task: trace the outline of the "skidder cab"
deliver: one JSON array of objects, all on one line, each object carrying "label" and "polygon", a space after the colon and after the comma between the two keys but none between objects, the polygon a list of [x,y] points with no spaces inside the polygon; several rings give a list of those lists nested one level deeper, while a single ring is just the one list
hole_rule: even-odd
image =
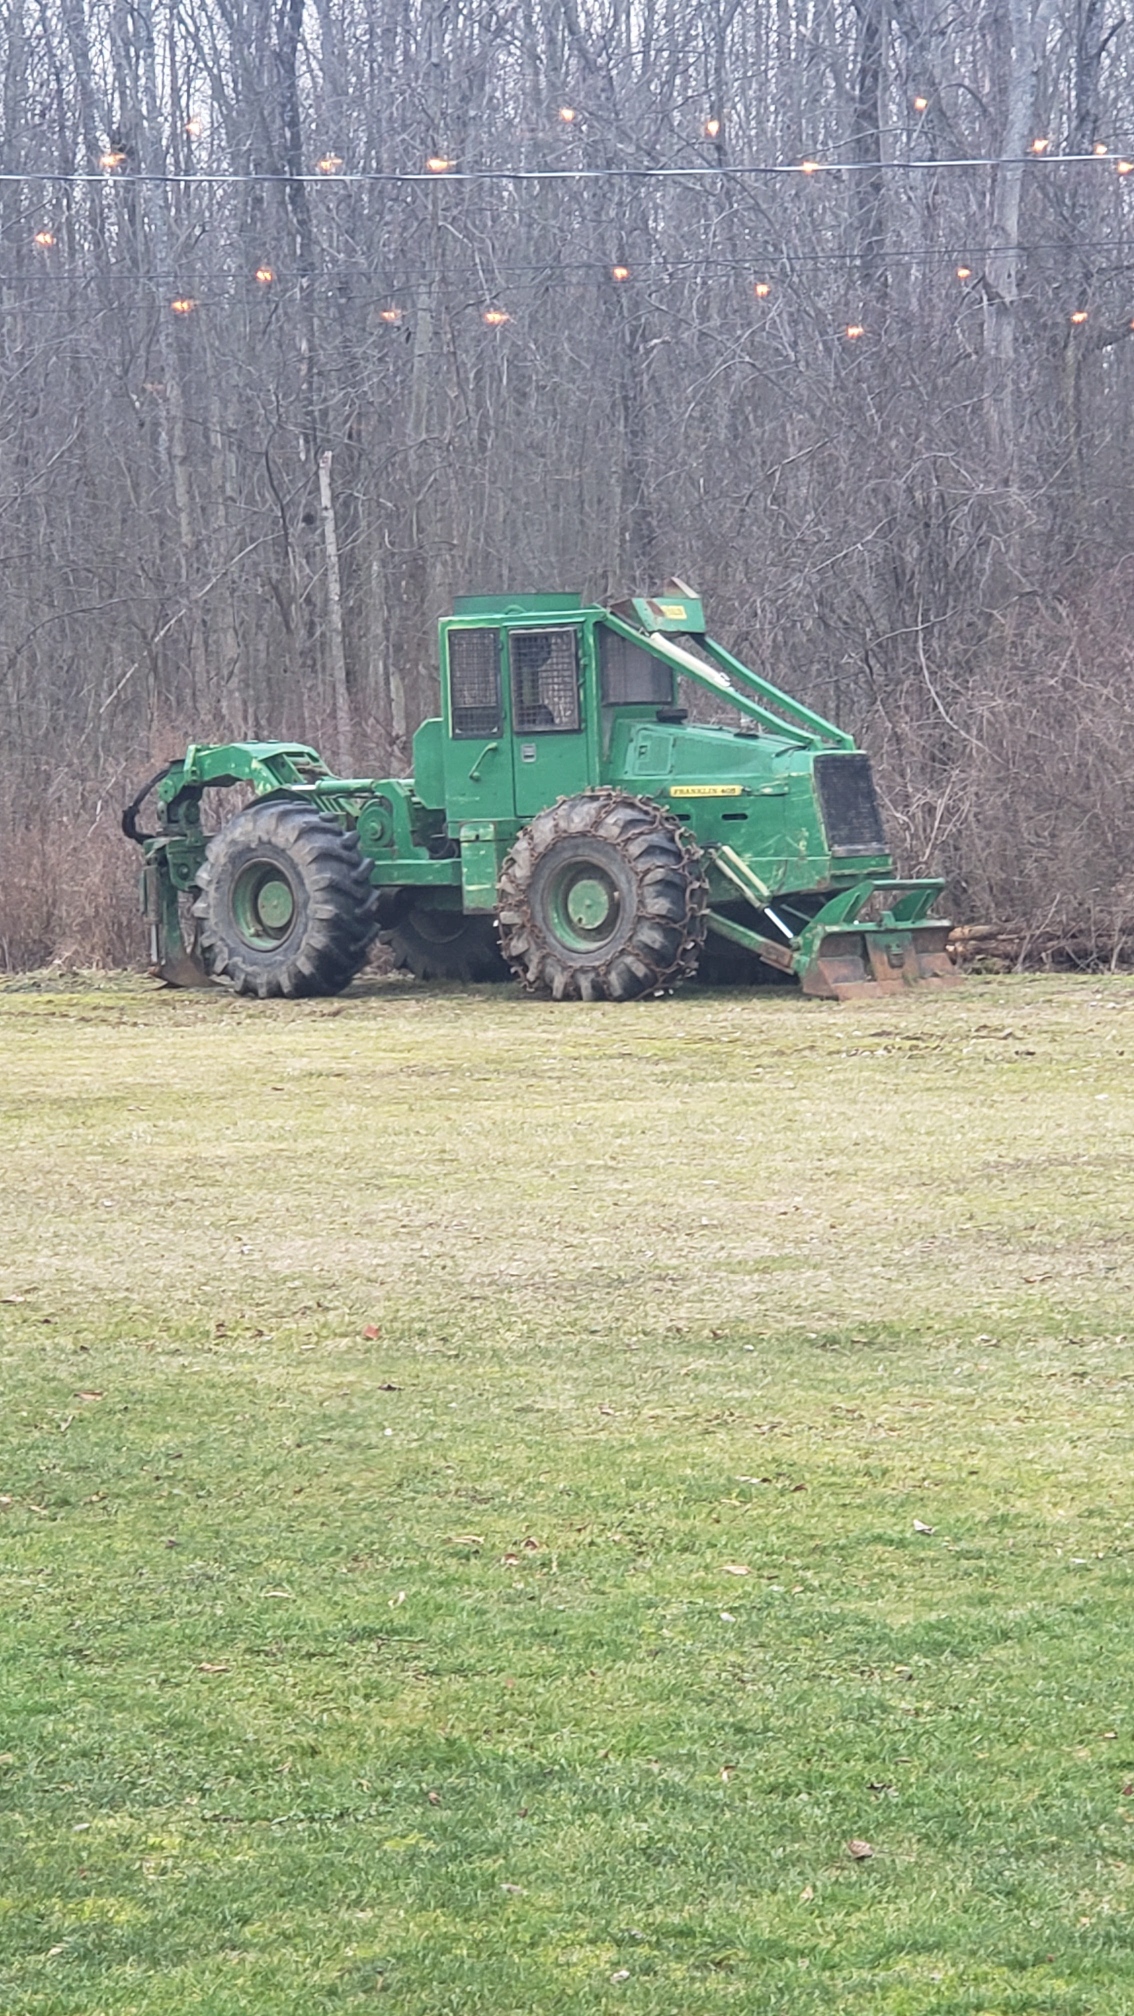
[{"label": "skidder cab", "polygon": [[[714,981],[794,977],[807,993],[843,999],[952,980],[947,923],[928,914],[944,884],[935,879],[895,880],[867,757],[840,731],[739,661],[707,634],[700,599],[676,580],[660,594],[596,608],[569,594],[461,598],[440,625],[441,717],[425,721],[414,736],[412,778],[336,779],[313,749],[284,743],[195,744],[147,785],[123,815],[124,831],[141,845],[155,968],[173,985],[216,981],[259,997],[334,993],[350,983],[378,932],[392,945],[396,964],[422,977],[480,981],[509,976],[558,999],[627,1000],[669,989],[697,972]],[[205,788],[251,785],[254,800],[208,838],[199,811]],[[690,718],[689,698],[705,692],[730,723]],[[138,832],[139,807],[156,787],[158,832]]]}]

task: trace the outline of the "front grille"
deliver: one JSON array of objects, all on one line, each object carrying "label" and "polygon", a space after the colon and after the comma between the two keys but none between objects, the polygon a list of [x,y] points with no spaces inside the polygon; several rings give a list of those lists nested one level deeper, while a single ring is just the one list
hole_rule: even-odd
[{"label": "front grille", "polygon": [[814,762],[814,774],[821,812],[831,855],[885,852],[886,840],[872,776],[870,760],[865,754],[828,754],[818,755]]}]

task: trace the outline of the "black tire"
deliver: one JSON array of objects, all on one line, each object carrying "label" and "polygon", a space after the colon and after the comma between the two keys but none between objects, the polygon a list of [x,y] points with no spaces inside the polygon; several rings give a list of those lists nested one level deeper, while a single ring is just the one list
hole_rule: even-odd
[{"label": "black tire", "polygon": [[700,852],[675,820],[652,801],[604,789],[563,800],[539,814],[517,838],[500,874],[498,921],[502,954],[528,989],[548,991],[555,999],[627,1001],[667,991],[694,973],[704,938],[708,892]]},{"label": "black tire", "polygon": [[309,806],[282,801],[251,805],[232,819],[209,841],[193,912],[199,923],[199,945],[208,971],[242,995],[291,998],[335,994],[347,986],[361,968],[376,929],[377,903],[356,835]]},{"label": "black tire", "polygon": [[421,980],[455,980],[467,983],[508,981],[511,973],[499,950],[492,919],[434,905],[420,900],[411,901],[382,934],[384,941],[392,948],[394,969],[408,971]]}]

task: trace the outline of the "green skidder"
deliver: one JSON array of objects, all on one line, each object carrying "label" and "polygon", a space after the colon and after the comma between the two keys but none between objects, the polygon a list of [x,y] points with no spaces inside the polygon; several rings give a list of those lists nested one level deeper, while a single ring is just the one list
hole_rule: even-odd
[{"label": "green skidder", "polygon": [[[337,993],[357,974],[376,935],[387,939],[397,965],[421,977],[478,982],[515,976],[554,999],[629,1000],[669,990],[697,973],[713,981],[794,978],[807,993],[841,999],[952,979],[947,923],[929,914],[942,882],[894,879],[868,759],[846,735],[739,661],[707,634],[699,597],[675,580],[660,593],[599,608],[567,594],[461,598],[440,625],[441,717],[424,721],[414,737],[412,778],[335,778],[314,749],[275,741],[192,746],[145,787],[123,815],[124,831],[141,846],[155,969],[174,986],[217,981],[260,998]],[[204,790],[239,784],[255,796],[211,837],[201,827]],[[683,699],[700,688],[733,712],[733,726],[692,719]],[[139,832],[139,809],[156,789],[158,831]]]}]

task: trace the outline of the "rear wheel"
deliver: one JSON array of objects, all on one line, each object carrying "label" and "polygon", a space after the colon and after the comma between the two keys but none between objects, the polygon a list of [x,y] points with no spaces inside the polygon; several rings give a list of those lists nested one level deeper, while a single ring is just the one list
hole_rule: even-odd
[{"label": "rear wheel", "polygon": [[519,836],[505,862],[499,883],[499,929],[502,954],[528,988],[546,990],[556,999],[629,1000],[670,990],[694,971],[704,938],[707,887],[699,851],[674,820],[652,801],[602,789],[562,801],[539,814]]},{"label": "rear wheel", "polygon": [[406,970],[423,980],[456,980],[468,983],[506,981],[510,976],[509,969],[501,955],[491,919],[418,901],[411,902],[382,935],[392,949],[394,969]]},{"label": "rear wheel", "polygon": [[230,820],[210,842],[198,878],[194,915],[199,921],[199,944],[207,970],[239,993],[268,998],[324,995],[339,992],[354,978],[363,963],[376,927],[376,899],[356,835],[308,806],[287,802],[253,804]]}]

